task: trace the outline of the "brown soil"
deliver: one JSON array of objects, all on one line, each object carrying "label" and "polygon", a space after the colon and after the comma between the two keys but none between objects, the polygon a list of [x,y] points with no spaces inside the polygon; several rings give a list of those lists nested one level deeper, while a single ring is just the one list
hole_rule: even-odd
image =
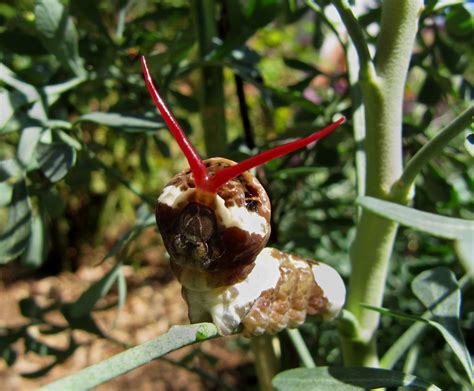
[{"label": "brown soil", "polygon": [[[76,330],[72,333],[81,346],[64,363],[57,365],[45,375],[36,379],[26,379],[22,373],[35,371],[51,362],[52,356],[42,357],[35,353],[26,352],[22,339],[13,345],[19,357],[11,368],[0,359],[0,390],[31,390],[82,369],[120,352],[126,349],[117,341],[134,345],[143,343],[166,332],[173,325],[187,323],[187,306],[181,296],[179,283],[173,278],[161,246],[150,246],[149,238],[157,235],[150,232],[139,240],[146,250],[134,254],[134,260],[138,258],[140,267],[124,266],[128,292],[126,302],[117,318],[117,307],[94,312],[94,318],[102,331],[115,340],[100,338],[83,331]],[[231,337],[208,341],[172,352],[162,360],[154,361],[98,387],[99,391],[136,389],[145,390],[204,390],[223,389],[222,385],[204,377],[213,377],[235,389],[248,389],[255,380],[252,375],[252,358],[246,347],[246,341],[237,337]],[[18,304],[21,299],[33,297],[39,305],[45,306],[57,300],[73,303],[90,284],[99,279],[113,266],[113,260],[98,266],[94,266],[104,255],[106,248],[93,249],[86,246],[81,249],[81,265],[75,273],[65,272],[58,275],[39,278],[35,276],[25,276],[16,263],[0,269],[0,330],[27,324],[30,320],[21,315]],[[64,348],[68,345],[69,331],[53,335],[42,335],[37,325],[28,328],[29,334],[53,347]],[[58,310],[47,314],[47,319],[56,325],[67,325],[66,321]],[[106,297],[100,300],[96,307],[100,308],[117,301],[115,286]],[[186,365],[188,369],[181,368],[174,364],[193,352],[200,349]],[[204,371],[204,376],[195,372]]]}]

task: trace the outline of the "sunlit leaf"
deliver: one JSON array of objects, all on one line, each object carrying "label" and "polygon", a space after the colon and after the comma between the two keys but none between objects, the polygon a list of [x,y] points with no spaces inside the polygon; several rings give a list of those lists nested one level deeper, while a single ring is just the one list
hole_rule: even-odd
[{"label": "sunlit leaf", "polygon": [[473,371],[472,364],[469,352],[466,347],[459,323],[461,300],[461,294],[455,276],[448,268],[442,267],[438,267],[433,269],[422,272],[414,279],[411,286],[413,292],[423,304],[433,315],[433,319],[438,325],[433,324],[441,333],[464,367],[472,383],[473,375]]},{"label": "sunlit leaf", "polygon": [[288,370],[280,373],[274,377],[272,384],[277,391],[325,391],[329,390],[346,391],[392,387],[405,387],[422,389],[439,390],[439,388],[412,375],[400,372],[382,369],[357,367],[359,368],[327,367],[319,367],[317,368],[300,368]]},{"label": "sunlit leaf", "polygon": [[78,35],[72,19],[60,1],[56,0],[37,0],[35,7],[35,25],[37,30],[44,45],[50,53],[54,54],[58,60],[60,62],[77,76],[83,76],[86,72],[83,67],[82,60],[79,56],[78,45]]},{"label": "sunlit leaf", "polygon": [[21,264],[29,268],[36,268],[40,267],[43,263],[46,255],[46,248],[47,244],[45,240],[45,230],[43,218],[41,214],[37,214],[32,218],[31,232],[28,241],[27,246],[24,252],[21,257]]},{"label": "sunlit leaf", "polygon": [[23,128],[21,135],[18,145],[17,150],[17,158],[19,162],[26,169],[30,164],[33,159],[34,153],[37,145],[41,137],[42,131],[42,127],[31,127]]},{"label": "sunlit leaf", "polygon": [[13,158],[12,158],[0,161],[0,182],[6,181],[7,179],[21,176],[24,172],[22,168],[17,159]]},{"label": "sunlit leaf", "polygon": [[[418,230],[443,238],[463,242],[472,242],[474,235],[474,221],[448,217],[438,215],[421,211],[397,204],[370,197],[360,197],[357,202],[360,206],[381,216]],[[470,258],[465,261],[474,264],[474,254],[465,254]]]},{"label": "sunlit leaf", "polygon": [[78,120],[78,122],[88,121],[104,125],[111,127],[122,128],[123,130],[132,131],[154,130],[166,127],[164,121],[160,118],[153,119],[153,120],[146,117],[132,116],[128,116],[123,114],[117,113],[94,112],[81,116]]},{"label": "sunlit leaf", "polygon": [[15,73],[5,66],[4,64],[0,63],[0,81],[2,81],[16,90],[21,93],[24,103],[30,103],[36,101],[40,99],[40,95],[35,87],[19,79],[15,74]]},{"label": "sunlit leaf", "polygon": [[61,143],[52,144],[48,144],[40,142],[37,147],[37,159],[41,170],[48,179],[52,182],[56,182],[62,179],[68,172],[71,167],[75,164],[76,156],[76,150],[67,145]]},{"label": "sunlit leaf", "polygon": [[31,229],[31,207],[25,181],[20,181],[15,184],[13,190],[11,203],[8,210],[8,221],[0,234],[0,264],[6,263],[18,257],[25,249]]},{"label": "sunlit leaf", "polygon": [[41,388],[42,391],[67,390],[72,388],[79,389],[90,389],[96,386],[160,357],[169,352],[194,343],[198,342],[198,338],[210,339],[218,336],[217,329],[214,324],[206,323],[201,323],[182,326],[174,326],[167,333],[152,340],[127,350],[114,356]]}]

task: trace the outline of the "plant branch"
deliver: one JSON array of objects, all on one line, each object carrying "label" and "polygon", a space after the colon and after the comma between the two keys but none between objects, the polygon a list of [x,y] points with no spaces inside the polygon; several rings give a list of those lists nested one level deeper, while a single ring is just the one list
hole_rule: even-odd
[{"label": "plant branch", "polygon": [[[201,118],[207,155],[212,157],[224,155],[227,148],[227,139],[224,104],[223,75],[222,66],[206,66],[201,69]],[[214,0],[201,1],[197,0],[192,0],[191,5],[198,38],[200,60],[206,60],[214,48],[213,40],[218,36],[217,24],[215,17],[216,4]]]},{"label": "plant branch", "polygon": [[336,8],[344,24],[358,54],[360,66],[360,74],[362,78],[364,78],[369,75],[373,64],[364,33],[347,0],[333,0],[332,3]]},{"label": "plant branch", "polygon": [[168,332],[152,340],[127,350],[112,357],[59,380],[49,384],[41,388],[42,391],[65,390],[88,390],[129,371],[147,363],[177,349],[198,342],[214,338],[218,336],[217,328],[212,323],[200,323],[189,325],[172,327]]},{"label": "plant branch", "polygon": [[255,360],[255,367],[259,384],[259,391],[273,391],[272,382],[273,377],[278,373],[279,365],[279,359],[276,354],[273,344],[272,336],[264,334],[264,335],[252,337],[250,341]]},{"label": "plant branch", "polygon": [[298,354],[301,361],[306,368],[312,368],[316,367],[316,365],[307,346],[302,337],[298,329],[287,329],[287,332]]},{"label": "plant branch", "polygon": [[[366,159],[366,195],[385,200],[390,194],[390,190],[402,172],[402,116],[403,94],[407,73],[417,29],[418,17],[423,5],[423,0],[385,0],[382,4],[382,21],[378,44],[375,69],[369,55],[367,46],[359,25],[346,0],[334,0],[333,2],[354,43],[361,67],[359,78],[365,112],[366,135],[365,139]],[[361,302],[376,306],[382,303],[393,246],[398,227],[397,223],[375,215],[369,211],[363,210],[358,221],[356,233],[350,252],[352,271],[350,276],[346,308],[356,319],[359,327],[355,335],[347,336],[341,333],[345,365],[379,367],[376,340],[376,336],[380,318],[379,314],[360,307]]]},{"label": "plant branch", "polygon": [[474,106],[470,106],[437,134],[436,136],[421,148],[409,161],[406,166],[400,179],[395,183],[393,191],[394,195],[397,199],[406,199],[414,182],[417,175],[430,160],[439,154],[442,149],[455,137],[469,126],[472,122],[472,118],[474,115]]}]

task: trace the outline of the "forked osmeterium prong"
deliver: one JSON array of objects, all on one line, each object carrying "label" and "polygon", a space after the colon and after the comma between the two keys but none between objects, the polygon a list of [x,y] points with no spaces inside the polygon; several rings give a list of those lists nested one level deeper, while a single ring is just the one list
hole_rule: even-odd
[{"label": "forked osmeterium prong", "polygon": [[345,117],[343,115],[340,119],[323,129],[309,136],[301,138],[283,145],[278,146],[247,159],[235,165],[227,167],[221,170],[216,172],[216,174],[208,179],[207,190],[212,193],[216,192],[218,188],[244,172],[261,165],[271,160],[292,152],[320,139],[329,134],[338,127],[345,121]]},{"label": "forked osmeterium prong", "polygon": [[144,56],[141,56],[140,58],[145,81],[152,98],[166,123],[184,154],[188,162],[196,183],[197,188],[205,189],[207,180],[207,170],[200,156],[188,139],[178,122],[172,113],[168,108],[159,94],[154,84]]}]

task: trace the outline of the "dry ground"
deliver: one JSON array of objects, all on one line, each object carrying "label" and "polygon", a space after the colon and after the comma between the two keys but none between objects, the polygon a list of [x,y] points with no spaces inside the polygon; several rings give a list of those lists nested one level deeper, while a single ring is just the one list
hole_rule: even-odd
[{"label": "dry ground", "polygon": [[[147,250],[134,255],[139,261],[139,267],[125,266],[128,289],[127,301],[116,322],[117,310],[113,308],[95,312],[94,317],[101,329],[116,340],[135,345],[145,342],[166,332],[172,325],[188,323],[186,305],[181,297],[180,286],[173,277],[161,247],[142,243]],[[203,342],[166,355],[167,361],[159,360],[150,363],[97,388],[101,391],[137,389],[144,390],[203,390],[222,389],[222,387],[188,369],[181,369],[169,360],[179,361],[198,347],[200,351],[187,365],[200,370],[237,389],[247,389],[255,380],[252,375],[252,358],[243,341],[236,337]],[[92,248],[85,246],[80,251],[82,262],[75,273],[64,272],[56,276],[40,277],[25,273],[15,263],[0,270],[0,328],[19,326],[29,321],[20,314],[18,303],[22,298],[33,297],[41,305],[46,305],[58,299],[62,302],[74,301],[88,286],[106,273],[114,263],[110,260],[99,266],[94,266],[104,255],[106,248]],[[41,357],[31,352],[26,353],[22,342],[15,343],[15,348],[19,356],[14,365],[10,368],[0,359],[0,390],[30,390],[77,371],[122,351],[124,347],[119,343],[94,336],[86,332],[74,331],[74,337],[82,344],[67,361],[55,367],[46,375],[34,380],[23,378],[20,373],[33,371],[51,362],[51,356]],[[67,333],[47,337],[40,333],[37,326],[29,327],[29,333],[54,347],[65,348],[69,339]],[[48,319],[55,324],[67,324],[61,314],[57,311],[48,314]],[[98,303],[98,308],[116,300],[116,290]]]}]

